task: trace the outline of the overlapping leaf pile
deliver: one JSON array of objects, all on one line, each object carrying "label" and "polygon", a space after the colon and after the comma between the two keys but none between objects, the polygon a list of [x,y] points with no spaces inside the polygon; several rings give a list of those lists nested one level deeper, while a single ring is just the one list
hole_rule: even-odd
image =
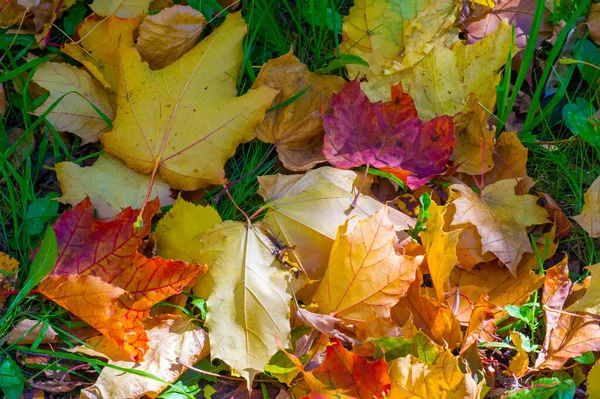
[{"label": "overlapping leaf pile", "polygon": [[[489,121],[501,70],[514,48],[511,27],[504,21],[474,44],[463,43],[454,28],[461,3],[448,0],[418,1],[410,12],[402,12],[389,1],[357,1],[344,20],[341,50],[362,57],[370,65],[347,65],[350,80],[312,73],[291,53],[266,63],[248,93],[238,96],[236,83],[244,56],[242,45],[247,28],[240,12],[229,14],[221,25],[195,45],[207,21],[189,6],[175,5],[143,19],[149,2],[121,3],[97,0],[90,6],[96,12],[78,27],[79,40],[60,49],[83,65],[78,67],[57,60],[40,65],[31,80],[50,94],[36,111],[58,130],[72,132],[86,142],[100,141],[106,152],[89,168],[66,162],[55,167],[64,194],[58,200],[72,205],[53,226],[58,242],[58,260],[51,274],[42,281],[37,290],[101,333],[74,350],[109,359],[111,364],[154,374],[161,382],[105,367],[95,385],[82,390],[82,398],[154,397],[209,352],[212,360],[224,362],[249,390],[258,373],[286,385],[277,397],[342,398],[480,398],[491,389],[498,396],[520,387],[519,377],[548,374],[590,351],[600,351],[600,278],[591,265],[592,277],[574,285],[568,277],[568,259],[556,254],[558,237],[567,235],[570,223],[547,194],[531,194],[534,183],[526,174],[527,152],[513,132],[497,133]],[[223,167],[239,145],[255,138],[274,144],[284,168],[294,172],[259,177],[259,194],[265,201],[261,222],[222,221],[215,209],[175,198],[174,190],[192,191],[227,182]],[[575,219],[593,237],[600,237],[599,179],[586,194],[585,210]],[[532,347],[530,322],[537,310],[523,306],[540,289],[546,327],[545,338],[539,352]],[[185,307],[188,296],[205,299],[207,311],[203,327],[173,309]],[[574,380],[556,374],[532,382],[552,390],[570,390]],[[387,201],[401,195],[421,205],[409,215]],[[395,180],[392,196],[383,195],[384,174]],[[147,239],[160,205],[172,205],[155,227]],[[157,307],[152,307],[169,297],[174,307]],[[177,295],[187,286],[194,286],[186,295]]]}]

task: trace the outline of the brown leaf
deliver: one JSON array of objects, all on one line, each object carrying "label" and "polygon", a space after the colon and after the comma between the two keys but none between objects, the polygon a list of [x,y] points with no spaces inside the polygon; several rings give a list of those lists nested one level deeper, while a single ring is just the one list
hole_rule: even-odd
[{"label": "brown leaf", "polygon": [[471,345],[475,345],[480,342],[493,342],[497,340],[495,333],[497,329],[495,322],[495,315],[501,308],[489,302],[489,296],[483,293],[474,305],[466,332],[465,333],[465,337],[460,351],[461,355],[468,350]]},{"label": "brown leaf", "polygon": [[585,202],[581,213],[573,218],[592,238],[600,238],[600,176],[596,178],[596,179],[588,189],[584,195]]},{"label": "brown leaf", "polygon": [[528,152],[514,132],[503,132],[499,137],[495,145],[493,159],[494,168],[484,175],[484,183],[488,185],[504,179],[516,179],[527,176],[526,171]]},{"label": "brown leaf", "polygon": [[589,30],[590,36],[596,44],[600,45],[600,4],[596,3],[591,5],[590,12],[586,22]]},{"label": "brown leaf", "polygon": [[571,221],[567,218],[559,206],[550,195],[541,192],[537,192],[538,196],[545,199],[546,203],[544,204],[544,208],[548,211],[549,217],[555,224],[557,228],[557,235],[559,239],[567,237],[571,231],[572,225]]},{"label": "brown leaf", "polygon": [[306,66],[290,52],[278,58],[270,60],[263,66],[254,83],[253,87],[267,86],[280,91],[271,105],[274,107],[302,93],[300,97],[284,107],[278,108],[266,114],[265,118],[256,128],[257,137],[262,141],[276,144],[279,158],[287,169],[295,171],[302,171],[310,169],[318,163],[325,162],[322,150],[324,132],[320,110],[323,106],[325,111],[329,111],[332,94],[339,91],[346,83],[341,77],[329,75],[320,75],[310,72]]},{"label": "brown leaf", "polygon": [[308,311],[308,310],[300,308],[296,310],[297,317],[301,319],[305,324],[324,334],[326,336],[347,344],[359,344],[359,342],[343,333],[337,326],[344,326],[343,322],[341,319],[325,314],[319,314]]},{"label": "brown leaf", "polygon": [[195,45],[198,38],[206,25],[206,20],[200,12],[189,6],[177,5],[161,10],[158,14],[147,16],[139,26],[139,36],[137,41],[136,48],[144,61],[148,62],[153,69],[161,69],[175,62]]},{"label": "brown leaf", "polygon": [[[58,342],[58,335],[52,327],[44,322],[39,320],[25,319],[18,322],[8,335],[7,343],[11,344],[16,343],[20,345],[29,345],[33,343],[43,334],[40,343],[53,343]],[[43,332],[45,325],[48,328]]]}]

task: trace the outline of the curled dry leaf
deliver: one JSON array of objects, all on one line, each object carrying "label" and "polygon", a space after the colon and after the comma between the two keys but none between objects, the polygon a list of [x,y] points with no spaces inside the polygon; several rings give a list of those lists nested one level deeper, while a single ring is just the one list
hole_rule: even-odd
[{"label": "curled dry leaf", "polygon": [[584,205],[581,213],[573,218],[592,238],[600,238],[600,175],[587,190],[584,196]]},{"label": "curled dry leaf", "polygon": [[157,254],[166,259],[178,259],[194,263],[199,262],[199,257],[202,249],[199,245],[199,235],[206,230],[222,222],[221,218],[216,210],[209,206],[194,205],[193,203],[185,201],[180,196],[175,202],[174,206],[170,209],[158,223],[155,228],[154,235],[157,241]]},{"label": "curled dry leaf", "polygon": [[494,342],[498,339],[495,335],[497,328],[495,324],[495,314],[501,309],[497,306],[491,303],[490,303],[488,294],[482,294],[481,296],[473,306],[473,308],[462,345],[460,352],[462,356],[468,349],[472,345],[476,345],[481,342]]},{"label": "curled dry leaf", "polygon": [[198,245],[201,249],[198,260],[210,266],[210,273],[198,280],[194,289],[194,294],[207,299],[207,307],[208,311],[205,325],[208,329],[211,343],[211,356],[225,361],[234,372],[244,377],[250,388],[256,374],[262,372],[270,359],[278,350],[278,342],[284,347],[290,347],[290,304],[291,296],[288,292],[288,273],[279,269],[273,245],[268,237],[257,227],[238,222],[226,221],[200,234]]},{"label": "curled dry leaf", "polygon": [[459,3],[453,0],[415,1],[409,8],[401,7],[394,2],[383,0],[356,0],[348,16],[344,16],[343,29],[343,38],[340,48],[341,52],[359,56],[369,63],[368,67],[356,65],[347,65],[348,75],[353,78],[363,74],[370,81],[376,80],[379,76],[386,75],[409,68],[420,61],[433,50],[437,39],[444,36],[452,26],[459,11]]},{"label": "curled dry leaf", "polygon": [[142,229],[134,229],[133,225],[139,213],[131,208],[125,209],[110,222],[94,220],[94,212],[90,201],[86,199],[71,210],[65,212],[53,226],[57,238],[58,256],[54,269],[38,286],[39,292],[68,310],[99,331],[129,355],[131,360],[142,361],[148,346],[148,339],[141,322],[149,316],[152,306],[164,299],[181,291],[183,287],[191,284],[197,275],[205,272],[207,267],[180,261],[165,260],[159,257],[147,258],[136,251],[142,239],[150,230],[150,220],[159,207],[158,200],[149,203],[143,215],[144,222]]},{"label": "curled dry leaf", "polygon": [[141,18],[122,19],[115,16],[104,18],[96,14],[91,14],[77,28],[76,37],[80,39],[71,43],[67,43],[62,46],[61,51],[83,64],[86,68],[105,88],[116,92],[118,88],[117,68],[119,60],[115,55],[121,43],[133,46],[133,32],[140,22]]},{"label": "curled dry leaf", "polygon": [[490,262],[497,258],[492,252],[482,253],[482,248],[481,239],[476,226],[471,225],[464,228],[456,228],[461,231],[456,249],[456,254],[459,261],[457,266],[466,270],[472,270],[477,264]]},{"label": "curled dry leaf", "polygon": [[353,345],[354,344],[358,345],[359,342],[343,333],[338,327],[345,327],[343,321],[340,319],[327,314],[319,314],[308,311],[308,310],[300,308],[296,310],[296,315],[307,325],[322,333],[327,337],[338,340],[340,342]]},{"label": "curled dry leaf", "polygon": [[[367,195],[369,186],[368,181],[364,184],[363,193],[358,196],[355,209],[348,211],[356,196],[356,187],[360,186],[357,173],[328,167],[323,167],[300,175],[288,175],[262,176],[258,178],[260,187],[258,192],[269,205],[264,220],[272,233],[292,248],[291,255],[310,280],[318,280],[322,278],[326,270],[331,249],[339,227],[352,217],[356,221],[364,219],[381,209],[384,205]],[[404,230],[414,225],[414,219],[396,210],[390,209],[390,220],[396,225],[395,230]],[[313,290],[303,290],[308,292],[297,292],[299,299],[303,298],[309,304]]]},{"label": "curled dry leaf", "polygon": [[458,237],[461,230],[446,231],[444,217],[448,206],[441,207],[432,201],[428,210],[429,214],[426,224],[426,230],[420,234],[422,244],[425,248],[428,268],[437,296],[438,302],[443,303],[445,299],[445,292],[449,290],[448,283],[448,278],[452,270],[458,263],[457,251]]},{"label": "curled dry leaf", "polygon": [[208,354],[209,350],[208,338],[204,330],[192,321],[184,317],[164,316],[159,318],[149,319],[145,324],[149,341],[149,347],[145,360],[141,362],[123,361],[109,361],[110,365],[118,367],[147,373],[162,380],[166,383],[109,367],[104,368],[93,386],[85,389],[81,393],[81,398],[94,399],[129,398],[139,398],[143,396],[154,398],[167,387],[167,383],[174,383],[186,368],[176,361],[180,359],[183,364],[193,365]]},{"label": "curled dry leaf", "polygon": [[59,131],[67,131],[75,134],[82,138],[82,144],[97,141],[100,134],[107,131],[109,127],[105,118],[112,120],[114,116],[113,104],[101,85],[86,72],[68,64],[48,62],[40,65],[33,74],[32,81],[50,92],[50,96],[32,113],[38,116],[45,114],[48,121]]},{"label": "curled dry leaf", "polygon": [[460,324],[452,309],[444,304],[440,304],[434,299],[426,295],[422,295],[420,290],[423,280],[423,276],[419,276],[412,284],[406,297],[402,298],[391,310],[392,318],[395,323],[404,327],[412,325],[414,330],[423,332],[439,345],[451,348],[456,348],[462,341],[462,336]]},{"label": "curled dry leaf", "polygon": [[[429,53],[413,68],[365,82],[361,85],[371,100],[386,100],[390,98],[388,90],[390,86],[402,82],[403,87],[413,99],[420,117],[426,121],[441,115],[454,115],[460,112],[470,112],[466,101],[470,93],[474,94],[485,109],[493,109],[496,98],[495,88],[500,80],[499,71],[507,61],[512,39],[512,28],[505,22],[501,22],[497,31],[487,36],[482,40],[469,46],[459,41],[448,48],[443,42],[437,43]],[[518,51],[514,48],[513,55]]]},{"label": "curled dry leaf", "polygon": [[148,10],[151,0],[94,0],[90,6],[90,7],[98,16],[106,17],[115,16],[124,19],[136,18],[145,15]]},{"label": "curled dry leaf", "polygon": [[[126,208],[131,207],[137,209],[141,208],[150,180],[149,176],[140,174],[126,167],[123,162],[107,154],[102,154],[91,167],[81,167],[74,163],[68,162],[61,162],[56,165],[56,172],[63,195],[56,200],[76,206],[88,196],[100,219],[111,219]],[[152,190],[148,199],[152,200],[159,197],[161,207],[173,204],[170,188],[162,179],[156,178],[153,185]]]},{"label": "curled dry leaf", "polygon": [[434,399],[440,398],[445,399],[455,398],[468,399],[476,399],[480,397],[481,389],[479,385],[470,374],[463,373],[460,364],[461,360],[453,355],[450,351],[446,350],[439,355],[434,363],[429,365],[410,355],[391,361],[388,370],[391,381],[391,388],[388,398],[393,399],[413,398]]},{"label": "curled dry leaf", "polygon": [[[479,197],[465,184],[455,184],[451,186],[453,203],[456,208],[453,225],[471,224],[477,227],[481,240],[483,253],[490,252],[494,253],[503,264],[512,272],[516,274],[516,268],[524,253],[533,253],[527,234],[526,227],[539,224],[544,224],[548,222],[547,211],[537,204],[537,197],[532,195],[515,195],[515,187],[518,182],[514,179],[506,179],[484,187]],[[458,198],[455,193],[461,193]]]},{"label": "curled dry leaf", "polygon": [[571,312],[582,312],[594,315],[600,315],[600,263],[586,267],[591,274],[591,282],[586,291],[585,295],[574,304],[567,309]]},{"label": "curled dry leaf", "polygon": [[195,190],[213,184],[225,183],[224,164],[234,153],[238,145],[254,138],[254,128],[263,118],[277,91],[264,86],[237,97],[236,82],[244,55],[242,46],[247,27],[239,12],[227,15],[225,22],[180,59],[177,64],[172,64],[159,71],[154,71],[142,61],[138,52],[127,43],[122,43],[117,53],[120,67],[117,112],[112,131],[103,135],[101,139],[106,151],[123,160],[130,167],[138,172],[158,174],[173,188],[184,190]]},{"label": "curled dry leaf", "polygon": [[[600,44],[600,4],[594,3],[596,4],[591,4],[590,12],[588,16],[586,24],[587,24],[589,30],[590,36],[596,44]],[[600,368],[596,369],[600,370]]]},{"label": "curled dry leaf", "polygon": [[320,313],[331,314],[339,318],[346,319],[355,324],[358,330],[364,329],[361,320],[366,320],[372,315],[391,322],[389,309],[396,304],[400,298],[405,296],[409,287],[414,280],[416,270],[423,260],[422,256],[413,257],[395,254],[396,231],[388,216],[389,209],[384,207],[368,218],[357,222],[354,226],[350,227],[348,221],[340,227],[332,248],[328,266],[312,300],[318,304]]},{"label": "curled dry leaf", "polygon": [[545,200],[544,207],[548,212],[549,218],[556,226],[556,233],[558,238],[562,239],[568,236],[572,228],[572,223],[568,218],[563,212],[560,207],[555,201],[549,194],[543,193],[538,191],[537,193],[539,197],[543,198]]},{"label": "curled dry leaf", "polygon": [[41,339],[40,343],[53,343],[58,342],[58,335],[51,326],[39,320],[26,319],[18,322],[10,332],[9,331],[7,342],[10,344],[29,345],[35,342],[38,338]]},{"label": "curled dry leaf", "polygon": [[[506,268],[494,263],[479,265],[470,271],[459,268],[453,269],[450,276],[450,286],[456,288],[456,293],[448,298],[448,302],[454,308],[458,309],[456,314],[461,323],[465,324],[469,322],[472,311],[471,304],[483,294],[488,294],[491,303],[501,308],[508,304],[521,305],[527,302],[531,294],[543,284],[544,276],[534,273],[527,265],[518,267],[515,276]],[[496,320],[501,316],[503,312],[496,312]],[[471,303],[465,299],[469,299]]]},{"label": "curled dry leaf", "polygon": [[323,115],[323,125],[325,129],[325,138],[323,146],[323,152],[328,162],[335,167],[345,169],[366,165],[384,169],[397,175],[409,175],[403,179],[414,190],[427,182],[431,176],[442,172],[452,153],[455,141],[453,116],[440,116],[424,123],[419,117],[413,101],[410,96],[403,92],[401,84],[391,87],[392,99],[384,103],[378,102],[372,103],[361,89],[359,80],[354,80],[348,84],[338,93],[333,95],[332,102],[333,114]]},{"label": "curled dry leaf", "polygon": [[171,64],[192,48],[206,25],[206,20],[200,12],[189,6],[176,5],[165,9],[154,15],[147,16],[139,26],[139,36],[136,44],[136,48],[144,61],[148,62],[153,69],[161,69]]},{"label": "curled dry leaf", "polygon": [[287,169],[295,171],[302,171],[310,169],[318,163],[326,161],[322,153],[323,133],[322,117],[320,111],[323,106],[329,112],[332,94],[339,91],[347,82],[341,77],[328,75],[324,76],[313,73],[290,52],[278,58],[270,60],[263,66],[252,87],[266,86],[280,91],[272,105],[274,107],[298,95],[301,96],[291,103],[283,107],[275,109],[266,114],[265,118],[256,128],[257,137],[264,142],[274,143],[277,147],[277,152],[282,163]]}]

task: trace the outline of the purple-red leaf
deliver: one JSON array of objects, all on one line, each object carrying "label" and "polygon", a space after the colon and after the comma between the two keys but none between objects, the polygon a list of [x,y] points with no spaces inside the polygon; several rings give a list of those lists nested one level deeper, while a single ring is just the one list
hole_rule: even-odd
[{"label": "purple-red leaf", "polygon": [[333,114],[323,116],[325,132],[323,152],[329,163],[335,167],[345,169],[367,164],[374,167],[383,169],[402,177],[411,188],[416,188],[426,183],[431,176],[442,172],[453,150],[455,142],[453,116],[440,116],[426,122],[419,119],[413,100],[409,95],[403,92],[401,84],[392,87],[392,100],[384,103],[380,102],[372,103],[360,88],[360,82],[356,80],[346,85],[339,93],[333,95],[332,102]]}]

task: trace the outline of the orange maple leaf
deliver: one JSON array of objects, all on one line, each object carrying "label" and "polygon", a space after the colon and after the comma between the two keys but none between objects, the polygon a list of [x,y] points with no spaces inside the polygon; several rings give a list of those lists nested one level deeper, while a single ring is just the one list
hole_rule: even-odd
[{"label": "orange maple leaf", "polygon": [[176,260],[166,260],[159,257],[148,258],[136,251],[143,237],[149,233],[151,217],[159,210],[159,202],[155,200],[149,203],[143,213],[144,227],[135,230],[133,224],[137,217],[137,210],[126,208],[112,220],[105,222],[94,219],[94,213],[90,200],[87,198],[71,210],[65,212],[53,226],[58,242],[58,257],[53,271],[39,285],[39,292],[68,310],[102,333],[126,352],[132,360],[141,361],[148,347],[148,338],[141,322],[149,316],[152,306],[165,298],[180,292],[182,288],[193,283],[196,275],[206,273],[207,267]]}]

